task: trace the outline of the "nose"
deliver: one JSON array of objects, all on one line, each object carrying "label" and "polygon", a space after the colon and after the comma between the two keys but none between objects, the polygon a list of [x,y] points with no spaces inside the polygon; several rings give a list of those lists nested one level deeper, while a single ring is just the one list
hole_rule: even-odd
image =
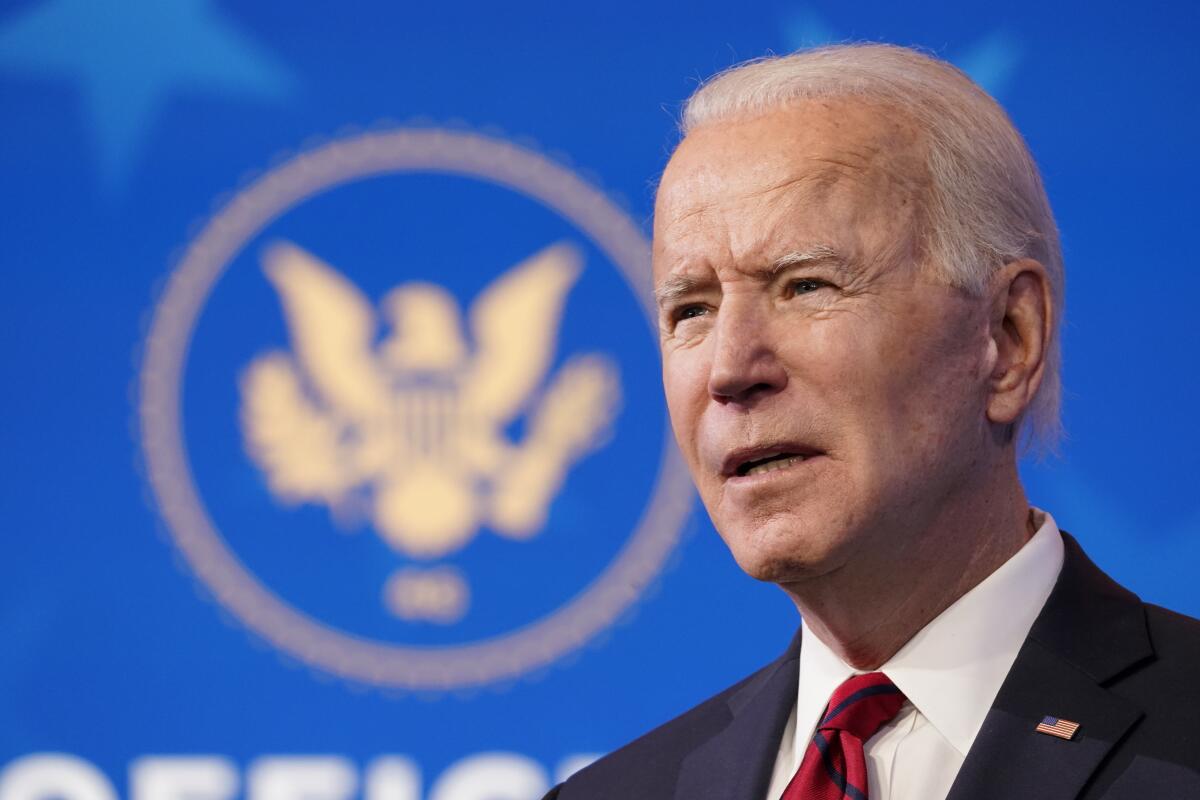
[{"label": "nose", "polygon": [[783,389],[788,382],[787,372],[779,358],[770,323],[765,319],[761,309],[745,307],[727,298],[717,313],[711,366],[707,388],[712,398],[720,404],[750,405]]}]

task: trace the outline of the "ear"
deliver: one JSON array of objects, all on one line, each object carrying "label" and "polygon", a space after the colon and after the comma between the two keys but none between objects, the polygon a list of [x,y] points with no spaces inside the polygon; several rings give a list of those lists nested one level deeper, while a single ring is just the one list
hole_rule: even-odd
[{"label": "ear", "polygon": [[995,360],[989,380],[990,395],[987,406],[988,420],[999,425],[1014,425],[1028,408],[1041,383],[1048,354],[1055,310],[1049,281],[1043,264],[1031,258],[1006,264],[993,276],[990,333]]}]

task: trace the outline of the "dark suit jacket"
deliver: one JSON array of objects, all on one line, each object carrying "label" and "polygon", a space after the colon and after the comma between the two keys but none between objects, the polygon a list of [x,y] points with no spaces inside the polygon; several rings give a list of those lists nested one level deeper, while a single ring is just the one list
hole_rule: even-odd
[{"label": "dark suit jacket", "polygon": [[[1200,622],[1142,602],[1099,570],[1066,533],[1064,569],[995,700],[949,794],[949,800],[1184,800],[1200,800]],[[798,633],[785,654],[764,669],[585,769],[552,791],[545,800],[764,800],[783,729],[795,702],[801,641]],[[1034,728],[1047,714],[1076,722],[1080,728],[1070,742],[1035,732]]]}]

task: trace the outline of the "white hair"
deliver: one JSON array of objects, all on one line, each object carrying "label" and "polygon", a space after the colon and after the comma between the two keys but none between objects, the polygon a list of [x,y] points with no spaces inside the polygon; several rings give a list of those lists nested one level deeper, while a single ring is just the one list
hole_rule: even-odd
[{"label": "white hair", "polygon": [[685,104],[681,126],[683,134],[713,122],[761,115],[797,100],[856,97],[896,107],[915,121],[927,138],[927,167],[931,181],[925,203],[923,245],[930,264],[948,283],[977,295],[983,292],[995,268],[1022,258],[1036,259],[1046,268],[1053,298],[1053,323],[1042,382],[1021,423],[1027,442],[1053,451],[1061,432],[1059,409],[1061,398],[1059,324],[1063,303],[1064,273],[1058,233],[1038,169],[1023,139],[999,104],[960,70],[947,63],[911,49],[883,44],[857,44],[822,47],[779,57],[762,58],[734,66],[704,83]]}]

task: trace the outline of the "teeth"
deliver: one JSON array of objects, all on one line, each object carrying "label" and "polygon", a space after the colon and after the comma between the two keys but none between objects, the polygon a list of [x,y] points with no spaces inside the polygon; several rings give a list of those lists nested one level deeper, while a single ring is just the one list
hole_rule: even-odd
[{"label": "teeth", "polygon": [[788,458],[772,460],[749,469],[746,473],[746,476],[760,474],[787,468],[804,460],[804,456],[793,456]]}]

